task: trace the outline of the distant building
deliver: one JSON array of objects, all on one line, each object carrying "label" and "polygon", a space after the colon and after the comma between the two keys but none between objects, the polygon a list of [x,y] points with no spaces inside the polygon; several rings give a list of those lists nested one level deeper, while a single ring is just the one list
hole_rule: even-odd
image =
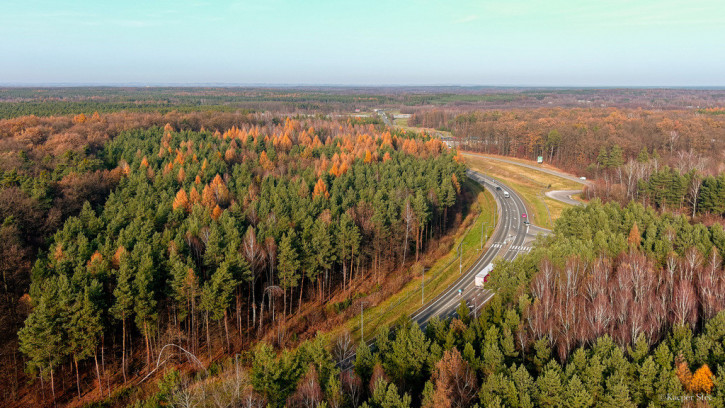
[{"label": "distant building", "polygon": [[453,148],[457,146],[458,144],[457,140],[451,137],[441,137],[442,142],[446,144],[449,148]]}]

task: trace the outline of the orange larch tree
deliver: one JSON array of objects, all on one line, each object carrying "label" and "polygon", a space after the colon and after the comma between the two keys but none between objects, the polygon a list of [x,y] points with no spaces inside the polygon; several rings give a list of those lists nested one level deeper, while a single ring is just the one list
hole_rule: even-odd
[{"label": "orange larch tree", "polygon": [[693,375],[690,384],[690,388],[691,392],[699,394],[708,394],[711,392],[714,385],[713,379],[713,375],[707,364],[703,364],[703,366],[697,370]]},{"label": "orange larch tree", "polygon": [[313,198],[320,196],[324,197],[325,199],[329,199],[329,193],[327,189],[326,183],[324,182],[322,178],[319,178],[314,188],[313,193]]},{"label": "orange larch tree", "polygon": [[188,211],[189,206],[189,202],[188,197],[186,192],[182,187],[177,193],[174,200],[173,205],[172,205],[174,210],[179,209],[183,209],[184,211]]}]

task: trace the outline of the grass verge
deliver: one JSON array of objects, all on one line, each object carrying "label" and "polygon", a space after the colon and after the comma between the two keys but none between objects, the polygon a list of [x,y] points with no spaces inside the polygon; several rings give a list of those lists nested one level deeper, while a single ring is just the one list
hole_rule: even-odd
[{"label": "grass verge", "polygon": [[[497,209],[495,201],[492,195],[477,183],[467,178],[464,186],[474,192],[476,200],[472,214],[473,222],[456,236],[452,249],[443,257],[437,260],[425,273],[425,279],[424,302],[428,302],[437,296],[459,277],[458,248],[460,244],[463,255],[461,262],[463,272],[474,263],[481,253],[481,231],[482,227],[488,226],[487,236],[491,235],[495,226]],[[421,288],[420,265],[415,265],[404,272],[413,275],[408,283],[397,293],[379,304],[364,311],[364,330],[366,339],[372,338],[380,327],[389,326],[402,316],[410,315],[421,307]],[[355,343],[360,342],[360,317],[359,313],[339,327],[336,331],[349,330]],[[484,252],[487,247],[484,241]]]},{"label": "grass verge", "polygon": [[544,196],[545,191],[558,190],[573,190],[580,189],[581,185],[569,180],[547,173],[517,165],[493,160],[489,160],[484,157],[466,156],[466,161],[470,168],[484,173],[507,184],[521,195],[530,213],[531,222],[540,227],[551,229],[555,220],[559,217],[562,211],[571,206]]}]

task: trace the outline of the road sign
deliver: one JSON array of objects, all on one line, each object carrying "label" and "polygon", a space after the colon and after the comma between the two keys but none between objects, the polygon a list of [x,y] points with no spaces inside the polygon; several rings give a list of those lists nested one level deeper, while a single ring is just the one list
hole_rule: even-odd
[{"label": "road sign", "polygon": [[537,161],[539,164],[543,163],[543,156],[538,156]]},{"label": "road sign", "polygon": [[526,215],[528,214],[525,213],[521,214],[522,219],[523,218],[526,218],[528,216]]}]

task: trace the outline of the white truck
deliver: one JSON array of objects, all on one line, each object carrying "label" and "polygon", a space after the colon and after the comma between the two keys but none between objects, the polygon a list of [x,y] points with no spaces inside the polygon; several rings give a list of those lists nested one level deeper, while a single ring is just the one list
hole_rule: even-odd
[{"label": "white truck", "polygon": [[493,269],[493,264],[490,263],[478,273],[475,276],[474,283],[477,288],[483,288],[485,283],[487,282],[489,274]]},{"label": "white truck", "polygon": [[505,192],[504,190],[503,195],[505,198],[509,198],[510,196],[510,195],[506,190]]}]

